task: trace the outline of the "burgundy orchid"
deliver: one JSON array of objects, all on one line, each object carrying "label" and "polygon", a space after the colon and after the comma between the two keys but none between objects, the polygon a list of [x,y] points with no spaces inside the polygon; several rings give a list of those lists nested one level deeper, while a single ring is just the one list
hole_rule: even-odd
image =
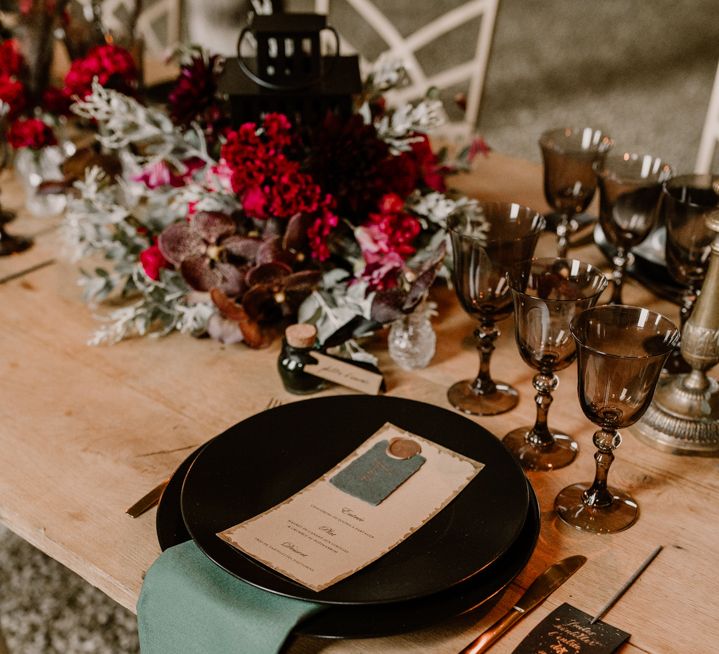
[{"label": "burgundy orchid", "polygon": [[245,271],[227,259],[230,255],[244,259],[253,260],[262,244],[259,240],[236,234],[237,225],[230,215],[217,212],[199,212],[192,217],[191,222],[180,222],[172,224],[161,233],[158,239],[158,245],[164,257],[179,269],[186,282],[195,290],[207,292],[217,287],[230,297],[240,296],[247,288],[244,273],[249,266],[245,266]]}]

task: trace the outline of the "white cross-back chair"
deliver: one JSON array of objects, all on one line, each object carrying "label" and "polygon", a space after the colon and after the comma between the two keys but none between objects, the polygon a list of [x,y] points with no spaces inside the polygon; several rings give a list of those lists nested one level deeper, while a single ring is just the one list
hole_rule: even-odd
[{"label": "white cross-back chair", "polygon": [[[467,83],[466,108],[463,120],[447,125],[442,131],[447,135],[466,136],[474,130],[477,123],[499,0],[469,0],[426,23],[407,36],[403,36],[393,24],[371,0],[332,0],[332,2],[346,2],[357,12],[387,45],[386,56],[401,59],[407,67],[410,80],[409,85],[390,94],[389,100],[394,103],[415,99],[424,95],[430,87],[444,89]],[[421,66],[416,54],[419,50],[438,39],[449,38],[453,30],[464,26],[478,18],[482,19],[478,24],[476,41],[465,44],[469,58],[460,64],[451,66],[430,75]],[[340,34],[343,50],[360,54],[364,71],[374,63],[362,55],[362,45],[353,42],[350,35]],[[330,0],[315,0],[315,12],[330,14]],[[417,14],[421,15],[422,3],[417,3]]]},{"label": "white cross-back chair", "polygon": [[[142,11],[139,16],[137,23],[137,32],[142,37],[146,53],[152,57],[163,59],[169,49],[173,47],[180,41],[181,29],[181,0],[145,0]],[[132,14],[134,7],[134,0],[103,0],[102,8],[103,22],[104,26],[111,31],[123,32],[127,27],[128,17]]]},{"label": "white cross-back chair", "polygon": [[718,65],[704,125],[694,172],[702,174],[709,173],[712,166],[714,155],[719,139],[719,65]]}]

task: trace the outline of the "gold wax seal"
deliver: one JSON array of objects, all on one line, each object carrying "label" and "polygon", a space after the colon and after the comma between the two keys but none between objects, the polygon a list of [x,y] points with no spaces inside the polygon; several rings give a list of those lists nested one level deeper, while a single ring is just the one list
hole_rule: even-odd
[{"label": "gold wax seal", "polygon": [[388,453],[392,456],[399,459],[408,459],[421,452],[421,447],[417,442],[407,438],[401,437],[395,437],[390,442],[387,449]]}]

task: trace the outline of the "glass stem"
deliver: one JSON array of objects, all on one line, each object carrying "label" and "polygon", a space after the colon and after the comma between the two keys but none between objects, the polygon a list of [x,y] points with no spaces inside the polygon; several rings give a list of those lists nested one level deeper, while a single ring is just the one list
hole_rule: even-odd
[{"label": "glass stem", "polygon": [[472,384],[472,388],[473,392],[481,395],[494,393],[496,390],[496,386],[490,375],[490,361],[492,353],[495,348],[495,342],[500,333],[493,322],[482,322],[479,327],[474,333],[479,354],[480,363],[478,375]]},{"label": "glass stem", "polygon": [[621,444],[621,437],[616,430],[607,430],[603,429],[596,432],[592,438],[597,450],[594,456],[596,463],[595,479],[590,487],[583,492],[582,498],[585,505],[594,508],[603,508],[612,504],[613,497],[607,486],[608,471],[614,459],[613,450]]},{"label": "glass stem", "polygon": [[540,372],[533,377],[533,385],[537,393],[535,396],[535,402],[537,407],[536,420],[534,425],[526,437],[527,441],[536,447],[541,448],[550,448],[554,443],[554,438],[549,429],[547,423],[549,408],[553,401],[552,393],[558,386],[558,380],[557,376],[550,372]]},{"label": "glass stem", "polygon": [[558,258],[566,258],[569,246],[570,220],[571,216],[568,214],[562,214],[559,222],[556,227],[557,240],[558,254]]},{"label": "glass stem", "polygon": [[613,289],[610,304],[622,304],[622,289],[626,268],[629,261],[629,257],[625,248],[619,247],[616,254],[613,259],[614,267],[612,273]]}]

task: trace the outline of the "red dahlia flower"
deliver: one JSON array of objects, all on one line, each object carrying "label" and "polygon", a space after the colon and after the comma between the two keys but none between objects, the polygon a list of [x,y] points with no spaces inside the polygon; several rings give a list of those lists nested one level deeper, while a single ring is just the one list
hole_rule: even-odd
[{"label": "red dahlia flower", "polygon": [[48,146],[56,145],[57,141],[52,128],[40,119],[31,118],[29,119],[20,119],[12,123],[8,132],[8,141],[12,147],[16,149],[27,148],[34,150],[38,150]]},{"label": "red dahlia flower", "polygon": [[111,44],[107,44],[93,47],[85,57],[74,61],[65,78],[65,93],[70,97],[86,98],[91,92],[93,79],[97,78],[99,83],[104,87],[113,89],[128,94],[133,93],[138,81],[138,71],[131,54],[124,48]]},{"label": "red dahlia flower", "polygon": [[23,59],[18,47],[16,39],[9,39],[0,43],[0,73],[15,76],[19,76],[23,65]]},{"label": "red dahlia flower", "polygon": [[19,81],[10,75],[4,73],[0,73],[0,101],[6,103],[9,107],[9,118],[12,119],[21,113],[24,109],[26,105],[26,98],[24,85]]}]

